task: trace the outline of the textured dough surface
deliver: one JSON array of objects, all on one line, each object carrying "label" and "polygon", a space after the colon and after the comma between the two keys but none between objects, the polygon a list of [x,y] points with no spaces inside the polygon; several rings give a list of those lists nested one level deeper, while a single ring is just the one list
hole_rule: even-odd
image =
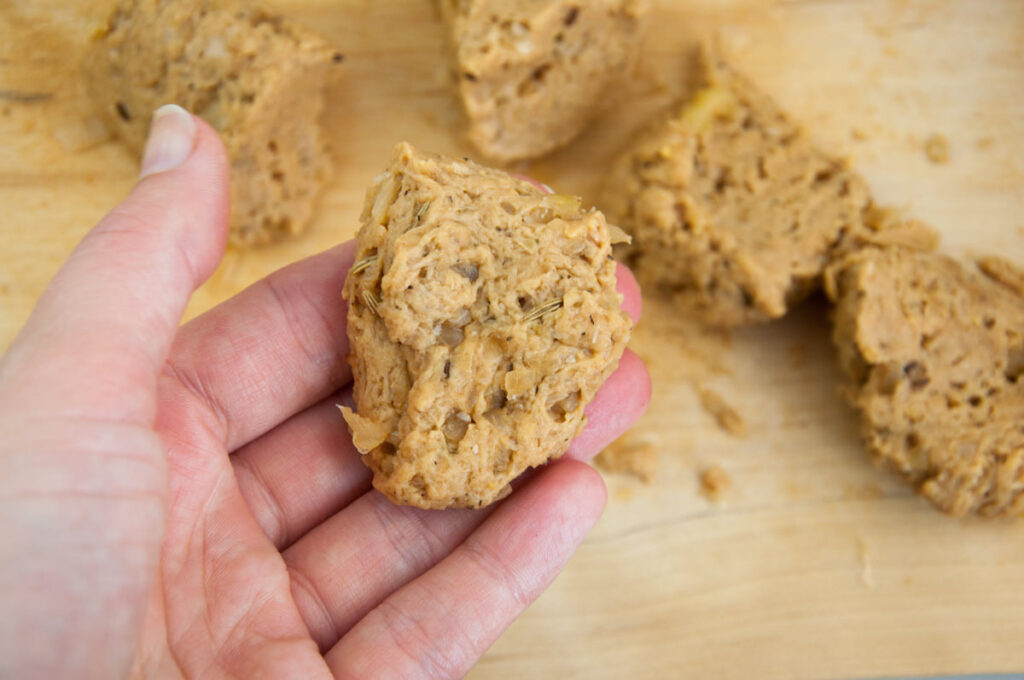
[{"label": "textured dough surface", "polygon": [[[866,183],[843,162],[817,149],[804,131],[767,96],[709,52],[701,56],[702,86],[680,112],[649,127],[617,162],[605,189],[607,216],[633,236],[633,244],[622,253],[642,282],[673,295],[688,314],[714,325],[731,326],[779,318],[820,283],[820,276],[830,260],[860,240],[877,240],[882,213],[873,206]],[[887,238],[915,238],[911,233],[888,234]]]},{"label": "textured dough surface", "polygon": [[981,270],[935,254],[923,254],[895,248],[865,250],[835,265],[827,277],[827,292],[836,302],[834,338],[844,370],[852,381],[848,397],[862,415],[863,434],[873,457],[899,473],[937,507],[955,516],[971,513],[994,516],[1024,515],[1024,386],[1019,379],[1024,370],[1024,275],[1004,261],[992,258],[981,261]]},{"label": "textured dough surface", "polygon": [[634,62],[639,47],[640,19],[647,5],[645,0],[439,0],[441,11],[449,29],[459,91],[470,125],[470,139],[481,151],[495,160],[508,161],[540,156],[570,142],[594,118],[608,100],[609,91],[622,82]]},{"label": "textured dough surface", "polygon": [[395,502],[427,508],[482,507],[508,494],[511,481],[526,469],[561,455],[585,424],[584,407],[616,367],[629,337],[631,322],[620,306],[611,251],[611,229],[599,211],[581,209],[577,198],[545,194],[530,183],[469,162],[423,154],[404,143],[396,148],[394,161],[369,189],[357,239],[357,258],[345,285],[356,413],[344,409],[355,442],[374,474],[374,486]]},{"label": "textured dough surface", "polygon": [[326,43],[310,33],[247,3],[230,0],[122,0],[104,30],[98,33],[86,70],[87,84],[94,101],[113,130],[138,153],[143,149],[153,111],[161,105],[175,103],[202,117],[218,131],[227,149],[231,164],[231,239],[238,245],[259,244],[302,231],[311,216],[316,196],[329,173],[329,159],[319,125],[323,105],[323,86],[333,56]]}]

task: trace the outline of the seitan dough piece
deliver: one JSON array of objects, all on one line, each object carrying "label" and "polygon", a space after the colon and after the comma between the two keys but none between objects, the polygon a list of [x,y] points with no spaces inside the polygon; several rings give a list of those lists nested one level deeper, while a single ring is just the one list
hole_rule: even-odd
[{"label": "seitan dough piece", "polygon": [[357,445],[374,474],[374,486],[393,501],[425,508],[482,507],[508,494],[510,482],[527,469],[561,455],[585,425],[584,408],[617,365],[630,334],[631,322],[620,306],[611,251],[612,235],[622,231],[608,226],[600,211],[582,209],[574,196],[547,195],[531,183],[464,161],[425,154],[401,143],[389,168],[375,180],[368,192],[357,242],[357,257],[343,293],[349,304],[348,325],[357,413],[343,409]]},{"label": "seitan dough piece", "polygon": [[917,253],[900,248],[880,249],[869,248],[835,264],[826,277],[828,295],[836,302],[834,336],[842,366],[852,382],[847,394],[862,416],[863,435],[874,458],[900,474],[937,507],[952,515],[1024,516],[1024,382],[1024,298],[1021,294],[1022,273],[1004,260],[986,258],[979,269],[936,254]]},{"label": "seitan dough piece", "polygon": [[98,33],[86,67],[87,86],[102,115],[114,131],[137,153],[144,147],[152,112],[161,105],[175,103],[202,117],[222,136],[231,162],[231,240],[238,245],[256,245],[303,231],[312,214],[315,198],[330,172],[330,163],[319,121],[324,105],[323,88],[331,63],[340,60],[321,39],[301,28],[243,2],[232,0],[122,0]]},{"label": "seitan dough piece", "polygon": [[710,52],[703,51],[700,60],[702,86],[677,114],[652,124],[617,162],[606,186],[604,206],[611,221],[621,225],[635,240],[622,254],[644,284],[672,294],[688,314],[712,325],[731,326],[775,319],[819,285],[822,272],[835,256],[863,243],[879,240],[923,241],[921,248],[935,243],[934,233],[917,223],[892,223],[893,212],[873,207],[867,184],[842,161],[817,149],[802,128],[790,119],[772,100]]},{"label": "seitan dough piece", "polygon": [[648,0],[438,0],[449,31],[458,88],[470,125],[469,138],[486,156],[504,162],[540,156],[567,144],[576,137],[609,101],[609,92],[624,81],[638,53],[641,18]]}]

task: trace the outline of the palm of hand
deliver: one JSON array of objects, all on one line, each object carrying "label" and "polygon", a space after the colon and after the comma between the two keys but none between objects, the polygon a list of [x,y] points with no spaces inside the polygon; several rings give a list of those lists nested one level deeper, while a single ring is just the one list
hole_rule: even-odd
[{"label": "palm of hand", "polygon": [[[0,527],[6,527],[0,589],[12,611],[0,633],[12,648],[0,655],[0,670],[25,670],[43,676],[114,677],[131,666],[136,676],[331,677],[449,677],[462,675],[513,618],[550,582],[604,506],[603,484],[592,470],[570,459],[548,467],[495,509],[431,512],[391,505],[375,492],[335,408],[350,380],[340,291],[353,254],[350,243],[285,269],[177,331],[177,321],[192,290],[211,272],[221,254],[226,208],[224,153],[211,130],[200,124],[195,150],[183,168],[149,177],[85,239],[51,286],[0,369],[0,498]],[[636,419],[646,403],[650,386],[637,359],[629,354],[588,411],[592,421],[567,458],[589,458]],[[639,293],[628,274],[621,280],[628,311],[639,313]],[[168,197],[190,196],[188,210],[167,213]]]},{"label": "palm of hand", "polygon": [[[335,302],[352,255],[347,245],[279,273],[181,331],[160,381],[157,425],[168,448],[170,506],[153,609],[164,616],[150,616],[143,640],[143,669],[148,672],[175,663],[190,676],[210,667],[237,677],[317,677],[330,671],[339,676],[378,677],[389,669],[397,675],[453,676],[462,674],[481,642],[490,642],[494,625],[473,632],[463,652],[434,642],[459,638],[450,628],[459,607],[475,609],[477,599],[510,612],[518,611],[548,579],[546,568],[535,579],[523,579],[496,539],[506,542],[519,531],[517,511],[467,537],[489,514],[466,511],[439,513],[393,506],[376,493],[366,492],[369,480],[334,405],[348,393],[330,394],[348,381],[342,307]],[[246,361],[253,365],[286,364],[287,369],[248,375],[230,358],[251,342]],[[566,558],[578,534],[543,542],[557,565]],[[540,498],[548,522],[582,509]],[[570,491],[577,482],[559,474],[537,491]],[[472,592],[474,582],[506,595],[496,598]],[[245,400],[255,384],[272,400]],[[444,585],[457,571],[461,595]],[[600,503],[584,503],[583,513],[593,515]],[[261,435],[253,436],[283,417],[288,418]],[[445,564],[430,570],[454,549]]]}]

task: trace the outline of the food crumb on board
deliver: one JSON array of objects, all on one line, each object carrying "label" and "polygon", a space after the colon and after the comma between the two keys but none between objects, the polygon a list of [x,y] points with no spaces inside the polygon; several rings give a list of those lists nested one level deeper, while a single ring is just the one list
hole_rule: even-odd
[{"label": "food crumb on board", "polygon": [[949,142],[945,135],[937,133],[928,137],[925,141],[924,146],[925,154],[930,161],[935,164],[944,164],[948,162],[950,157]]},{"label": "food crumb on board", "polygon": [[863,485],[852,485],[843,489],[843,499],[867,501],[883,498],[885,494],[882,488],[873,483]]},{"label": "food crumb on board", "polygon": [[723,397],[713,390],[705,388],[697,388],[702,409],[713,417],[720,428],[731,435],[739,437],[745,436],[747,431],[746,423],[742,417]]},{"label": "food crumb on board", "polygon": [[112,132],[98,116],[92,115],[84,118],[74,119],[59,127],[54,132],[54,137],[67,153],[76,153],[90,149],[104,143],[112,138]]},{"label": "food crumb on board", "polygon": [[725,492],[731,485],[731,479],[720,465],[716,464],[702,471],[700,475],[700,491],[705,497],[714,502],[719,502]]},{"label": "food crumb on board", "polygon": [[995,139],[990,136],[986,136],[976,139],[976,145],[977,149],[982,150],[987,150],[991,148],[995,145]]},{"label": "food crumb on board", "polygon": [[872,206],[864,215],[865,225],[871,232],[870,243],[881,247],[898,246],[921,251],[931,251],[937,247],[939,240],[939,233],[920,220],[906,217],[906,209],[892,206]]},{"label": "food crumb on board", "polygon": [[863,585],[869,589],[873,589],[876,584],[873,575],[873,571],[870,552],[867,542],[862,538],[858,538],[857,544],[858,546],[858,558],[861,566],[860,579]]},{"label": "food crumb on board", "polygon": [[652,443],[621,438],[609,446],[594,459],[595,465],[604,472],[611,474],[619,474],[633,477],[648,485],[653,479],[657,471],[658,463],[656,450]]},{"label": "food crumb on board", "polygon": [[863,128],[855,127],[850,130],[851,137],[856,141],[866,141],[870,138],[868,134]]},{"label": "food crumb on board", "polygon": [[1024,296],[1024,272],[1003,258],[996,256],[983,256],[976,260],[977,267],[989,278],[1007,287],[1019,295]]}]

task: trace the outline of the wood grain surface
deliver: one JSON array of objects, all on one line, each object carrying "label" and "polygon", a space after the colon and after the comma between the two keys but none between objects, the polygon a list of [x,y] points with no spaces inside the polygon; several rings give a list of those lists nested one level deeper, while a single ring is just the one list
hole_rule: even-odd
[{"label": "wood grain surface", "polygon": [[[621,446],[652,448],[659,463],[651,484],[609,475],[609,510],[556,584],[501,638],[470,676],[474,678],[843,678],[1024,670],[1024,523],[946,519],[868,462],[858,442],[856,421],[839,397],[825,302],[814,299],[783,322],[727,334],[708,331],[679,318],[671,307],[651,298],[632,346],[653,368],[654,398],[650,411]],[[850,156],[883,202],[901,205],[941,230],[943,251],[965,256],[994,251],[1024,264],[1024,3],[1019,0],[664,0],[657,2],[642,64],[633,83],[614,99],[607,114],[569,149],[517,169],[597,204],[605,167],[633,130],[682,92],[696,39],[717,38],[734,60],[807,124],[820,143]],[[6,348],[57,267],[89,226],[131,188],[138,161],[91,129],[74,68],[83,39],[102,12],[102,2],[0,1],[0,344]],[[354,232],[365,186],[386,162],[393,144],[402,139],[435,151],[472,156],[449,85],[440,29],[428,0],[276,0],[271,6],[318,29],[347,56],[342,79],[331,87],[327,125],[338,169],[308,235],[274,247],[228,254],[215,276],[196,296],[189,314],[199,313],[275,268],[350,237]],[[744,437],[729,436],[700,405],[699,389],[714,390],[747,423]],[[732,482],[716,502],[700,494],[699,474],[718,464]],[[936,133],[949,140],[949,163],[929,162],[924,143]]]}]

